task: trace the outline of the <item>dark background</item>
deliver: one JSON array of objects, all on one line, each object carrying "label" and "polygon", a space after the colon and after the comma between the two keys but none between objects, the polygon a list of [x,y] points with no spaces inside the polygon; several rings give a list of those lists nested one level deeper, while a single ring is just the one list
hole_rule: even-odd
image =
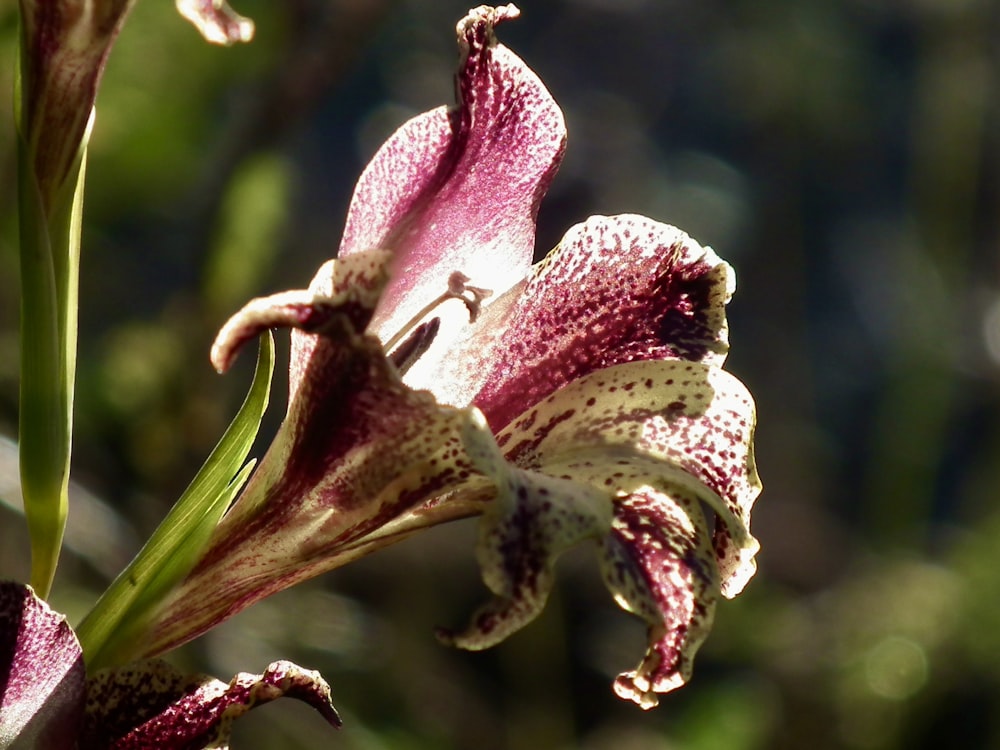
[{"label": "dark background", "polygon": [[[747,383],[759,403],[758,461],[765,488],[753,517],[761,570],[741,598],[721,605],[691,682],[648,714],[615,699],[608,685],[616,672],[635,666],[643,647],[642,626],[614,606],[586,549],[566,557],[552,601],[539,621],[491,652],[469,655],[437,644],[432,627],[460,624],[484,595],[474,561],[474,524],[438,529],[258,605],[175,655],[176,662],[225,677],[285,657],[324,671],[347,725],[335,736],[307,709],[288,700],[265,707],[238,723],[234,748],[578,748],[619,750],[1000,748],[1000,504],[1000,269],[998,249],[1000,6],[986,0],[522,0],[522,19],[499,28],[499,36],[539,73],[565,111],[570,136],[566,160],[539,214],[539,251],[553,247],[568,227],[594,213],[637,212],[680,226],[734,264],[740,285],[729,311],[733,348],[727,367]],[[223,379],[213,374],[206,355],[217,327],[249,297],[303,285],[337,246],[354,180],[379,143],[408,116],[452,100],[455,25],[467,6],[439,0],[244,0],[237,9],[257,19],[256,41],[224,50],[206,45],[166,0],[140,0],[110,59],[91,143],[83,252],[75,479],[116,512],[93,517],[87,496],[73,502],[68,543],[51,602],[77,620],[155,526],[221,434],[249,383],[248,361]],[[17,434],[17,265],[13,126],[0,128],[0,434]],[[22,519],[0,507],[0,575],[26,581],[28,556]],[[14,60],[15,3],[0,4],[1,59]],[[283,405],[280,376],[266,432],[272,434]],[[11,66],[2,66],[3,90],[10,91]]]}]

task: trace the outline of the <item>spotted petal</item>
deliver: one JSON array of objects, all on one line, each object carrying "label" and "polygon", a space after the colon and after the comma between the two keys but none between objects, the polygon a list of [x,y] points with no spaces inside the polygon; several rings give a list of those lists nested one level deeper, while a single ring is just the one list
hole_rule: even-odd
[{"label": "spotted petal", "polygon": [[613,530],[604,540],[601,560],[603,577],[621,606],[643,618],[648,624],[649,649],[636,670],[619,675],[614,686],[617,694],[648,709],[658,705],[657,695],[678,688],[690,678],[694,654],[710,631],[719,585],[716,563],[702,512],[695,496],[674,486],[669,494],[647,488],[616,503]]},{"label": "spotted petal", "polygon": [[499,433],[498,442],[508,460],[524,468],[558,472],[557,465],[566,464],[565,474],[588,467],[612,467],[620,461],[622,473],[632,466],[635,484],[669,480],[688,489],[714,510],[718,519],[714,543],[719,562],[722,591],[728,598],[740,592],[755,570],[754,556],[759,546],[749,531],[751,507],[760,490],[752,448],[755,415],[752,399],[743,384],[724,370],[700,362],[674,361],[637,361],[612,367],[576,380],[539,403]]},{"label": "spotted petal", "polygon": [[405,388],[375,337],[357,334],[341,321],[315,336],[315,343],[281,429],[237,501],[218,525],[200,562],[185,581],[158,607],[147,643],[137,643],[135,657],[156,655],[190,639],[260,599],[353,559],[352,545],[397,516],[469,474],[470,468],[459,445],[461,428],[468,415],[462,410],[439,406],[430,394]]},{"label": "spotted petal", "polygon": [[[495,644],[539,614],[551,587],[555,558],[568,547],[588,537],[602,537],[602,573],[619,604],[647,621],[649,649],[637,669],[620,675],[614,684],[618,695],[649,709],[658,703],[658,695],[680,686],[690,677],[693,656],[710,629],[715,603],[721,591],[719,564],[732,564],[724,555],[717,558],[700,500],[707,501],[723,521],[720,526],[727,539],[736,539],[746,557],[738,571],[728,572],[731,586],[752,574],[755,544],[732,496],[720,494],[731,487],[715,480],[728,471],[751,499],[757,485],[752,463],[744,446],[742,461],[733,461],[740,443],[719,451],[720,425],[724,437],[733,419],[747,417],[741,384],[717,368],[699,363],[647,361],[615,366],[563,388],[500,434],[506,457],[481,432],[466,432],[465,446],[477,468],[492,479],[499,495],[482,515],[479,554],[484,580],[495,595],[460,635],[445,633],[445,640],[466,648],[484,648]],[[610,507],[610,499],[616,498],[611,526],[601,510]]]},{"label": "spotted petal", "polygon": [[126,667],[98,671],[89,681],[86,710],[80,747],[114,750],[142,750],[154,748],[210,748],[225,749],[229,747],[229,739],[233,722],[251,709],[282,697],[296,698],[312,706],[333,726],[339,727],[341,722],[331,700],[329,686],[318,673],[284,661],[274,662],[260,675],[238,673],[228,684],[205,675],[186,674],[159,660],[132,663]]},{"label": "spotted petal", "polygon": [[0,748],[42,748],[57,750],[74,748],[85,696],[85,671],[80,644],[63,616],[51,610],[27,585],[0,581]]},{"label": "spotted petal", "polygon": [[625,362],[652,359],[678,359],[722,365],[729,347],[725,308],[735,288],[735,276],[730,266],[677,228],[639,216],[627,215],[612,217],[595,216],[569,230],[558,247],[536,267],[526,285],[513,288],[506,297],[491,305],[475,325],[464,327],[465,338],[436,358],[429,356],[406,376],[408,384],[432,389],[445,403],[473,403],[481,409],[495,430],[503,428],[529,404],[537,403],[563,385],[594,371]]},{"label": "spotted petal", "polygon": [[554,581],[554,564],[560,554],[585,539],[599,539],[609,531],[611,519],[611,498],[608,493],[576,482],[516,468],[507,462],[497,447],[482,416],[477,413],[476,420],[465,427],[464,444],[475,466],[495,484],[497,494],[480,519],[480,535],[477,553],[484,581],[496,596],[473,616],[470,626],[462,633],[439,632],[441,639],[459,647],[476,650],[493,646],[535,618],[543,608]]},{"label": "spotted petal", "polygon": [[484,6],[471,11],[456,27],[462,57],[457,81],[458,107],[434,109],[406,123],[380,149],[358,181],[338,257],[373,248],[391,249],[396,255],[395,272],[371,329],[385,341],[445,288],[449,274],[458,270],[473,279],[489,278],[490,288],[500,292],[525,275],[533,255],[537,207],[555,172],[564,150],[565,128],[561,112],[537,76],[494,36],[494,25],[519,15],[513,4],[496,8]]}]

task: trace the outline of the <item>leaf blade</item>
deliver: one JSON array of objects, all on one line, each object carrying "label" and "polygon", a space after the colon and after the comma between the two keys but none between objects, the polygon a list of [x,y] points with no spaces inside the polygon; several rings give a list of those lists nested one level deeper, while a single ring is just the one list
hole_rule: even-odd
[{"label": "leaf blade", "polygon": [[139,553],[111,585],[77,629],[89,669],[110,666],[127,658],[128,650],[141,630],[145,613],[196,564],[198,555],[208,540],[213,529],[248,476],[251,467],[242,465],[251,448],[267,405],[274,362],[274,344],[269,332],[262,336],[256,371],[246,399],[217,445],[195,477]]}]

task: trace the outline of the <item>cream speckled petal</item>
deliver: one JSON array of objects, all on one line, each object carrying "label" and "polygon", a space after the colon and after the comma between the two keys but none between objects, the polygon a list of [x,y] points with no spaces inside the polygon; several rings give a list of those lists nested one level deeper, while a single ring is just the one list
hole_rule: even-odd
[{"label": "cream speckled petal", "polygon": [[542,610],[554,581],[554,564],[560,554],[585,539],[599,539],[609,531],[611,520],[611,494],[588,485],[517,468],[508,463],[498,449],[480,414],[479,421],[467,424],[463,441],[475,467],[494,482],[497,495],[481,517],[477,556],[485,583],[495,596],[474,615],[469,626],[460,633],[438,632],[443,641],[463,648],[477,650],[493,646],[534,619]]},{"label": "cream speckled petal", "polygon": [[285,661],[274,662],[261,674],[238,673],[228,684],[206,675],[187,674],[160,660],[148,660],[118,668],[99,670],[88,682],[88,696],[80,747],[113,750],[165,750],[169,748],[203,748],[228,749],[233,722],[253,708],[283,697],[295,698],[313,706],[332,726],[339,727],[341,722],[332,703],[329,686],[319,673]]},{"label": "cream speckled petal", "polygon": [[[687,487],[716,512],[718,519],[714,542],[719,562],[723,594],[729,598],[739,592],[755,571],[754,557],[760,545],[749,533],[751,507],[760,490],[752,448],[755,414],[753,400],[745,387],[735,377],[717,367],[698,362],[672,361],[640,361],[606,368],[571,383],[537,404],[499,433],[498,442],[506,457],[520,467],[550,471],[554,464],[571,463],[603,466],[619,458],[624,462],[641,457],[657,460],[663,478]],[[643,470],[655,479],[656,467]]]}]

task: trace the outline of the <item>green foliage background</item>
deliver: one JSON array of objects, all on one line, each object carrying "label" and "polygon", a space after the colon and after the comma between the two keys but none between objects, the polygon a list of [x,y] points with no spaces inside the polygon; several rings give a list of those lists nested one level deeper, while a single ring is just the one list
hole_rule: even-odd
[{"label": "green foliage background", "polygon": [[[336,737],[307,708],[281,701],[239,722],[234,748],[560,748],[674,750],[1000,748],[1000,497],[1000,172],[1000,66],[994,42],[1000,9],[992,0],[735,0],[523,0],[523,17],[499,33],[541,76],[567,113],[570,151],[540,215],[539,249],[553,246],[568,226],[593,213],[639,212],[678,225],[734,263],[741,284],[730,310],[733,371],[749,384],[759,406],[758,462],[766,487],[755,514],[761,569],[744,596],[721,607],[691,684],[646,714],[613,698],[608,682],[642,653],[642,628],[611,603],[585,550],[563,561],[560,587],[541,620],[492,652],[467,655],[437,645],[432,628],[460,623],[483,596],[474,562],[472,525],[439,529],[263,603],[176,654],[177,662],[225,677],[285,657],[325,672],[347,725]],[[207,351],[218,325],[250,296],[301,286],[337,245],[353,182],[381,139],[409,115],[452,100],[453,24],[466,6],[433,0],[246,0],[236,8],[257,20],[258,38],[245,48],[210,48],[165,0],[141,0],[110,58],[91,146],[83,245],[74,503],[52,603],[77,621],[183,490],[239,405],[251,376],[252,356],[223,379],[208,366]],[[0,132],[0,435],[16,435],[17,376],[16,159],[10,111]],[[0,572],[25,581],[29,555],[22,518],[0,505]],[[0,87],[10,92],[15,42],[15,3],[0,4]],[[280,378],[264,438],[273,433],[282,400]],[[13,500],[9,468],[1,463],[0,497]]]}]

